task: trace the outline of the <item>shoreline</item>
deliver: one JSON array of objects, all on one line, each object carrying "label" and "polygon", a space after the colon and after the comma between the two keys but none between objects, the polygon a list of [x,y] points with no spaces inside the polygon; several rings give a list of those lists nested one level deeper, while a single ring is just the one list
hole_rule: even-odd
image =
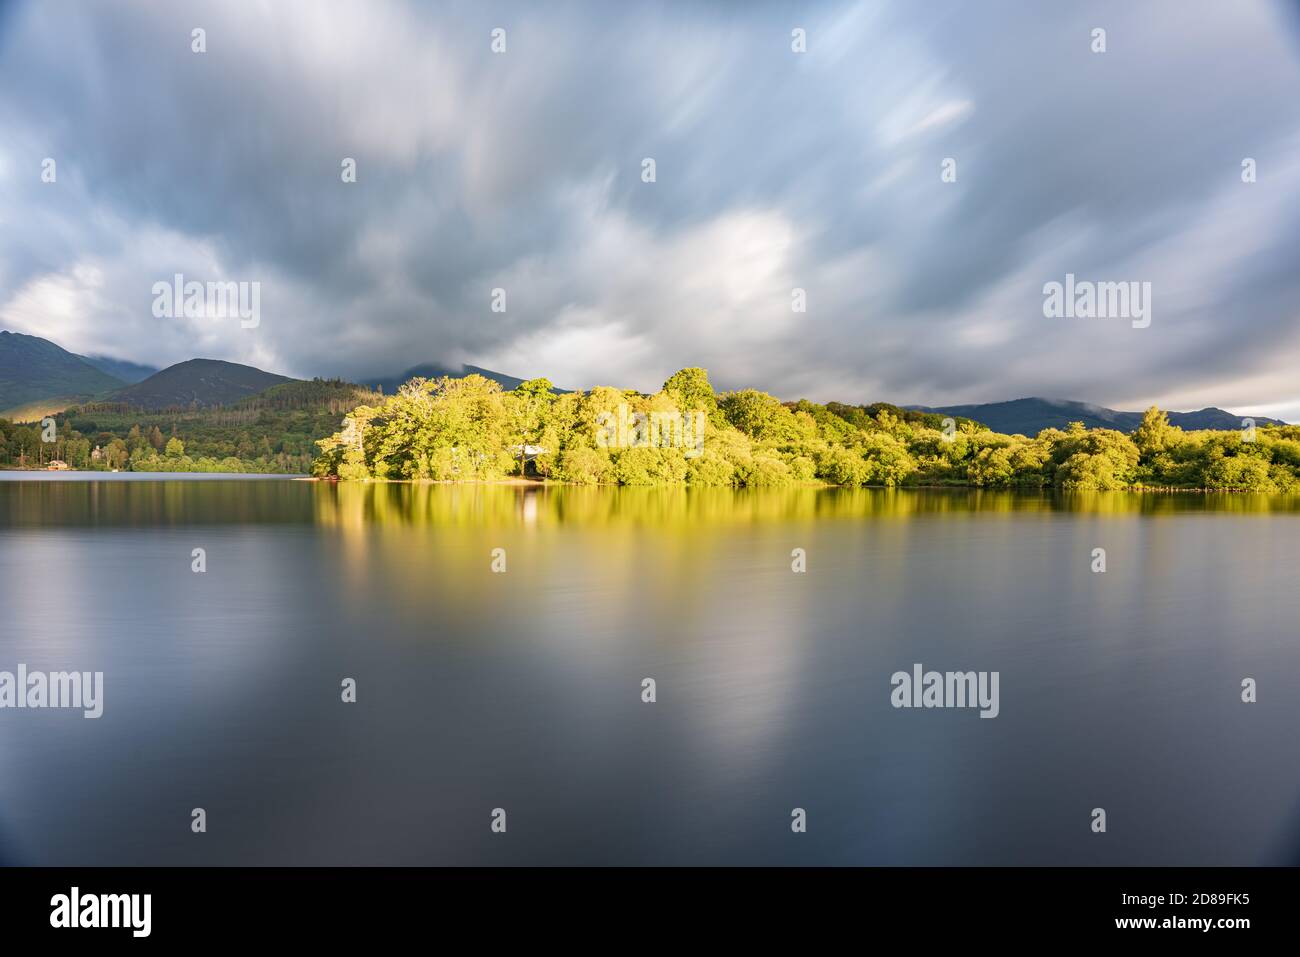
[{"label": "shoreline", "polygon": [[781,486],[751,487],[737,486],[698,486],[686,482],[643,485],[622,485],[614,483],[585,484],[549,479],[512,477],[490,480],[453,481],[432,479],[343,479],[296,473],[270,472],[164,472],[119,470],[24,468],[0,465],[0,480],[5,474],[77,476],[93,482],[100,476],[127,475],[140,477],[159,476],[160,480],[175,481],[187,476],[202,477],[209,480],[221,478],[264,478],[339,485],[406,485],[550,487],[579,488],[729,489],[733,491],[777,491],[791,489],[871,489],[885,491],[929,490],[1066,494],[1112,492],[1135,494],[1204,494],[1259,495],[1276,498],[1295,496],[1297,492],[1268,492],[1248,489],[1164,486],[1135,486],[1116,489],[1066,489],[1050,485],[1034,486],[981,486],[964,483],[882,485],[878,484],[842,485],[820,482],[804,482]]},{"label": "shoreline", "polygon": [[298,476],[298,480],[343,485],[394,485],[501,486],[589,488],[720,489],[729,489],[735,491],[779,491],[789,489],[874,489],[884,491],[930,490],[955,490],[989,492],[1039,492],[1059,494],[1094,493],[1107,492],[1177,494],[1183,493],[1204,494],[1254,494],[1275,497],[1295,496],[1298,492],[1265,492],[1248,489],[1164,486],[1137,486],[1106,490],[1090,489],[1065,489],[1050,485],[1036,486],[981,486],[964,483],[883,485],[879,484],[846,485],[818,482],[804,482],[781,486],[700,486],[685,482],[644,485],[622,485],[615,483],[586,484],[544,479],[510,479],[454,481],[430,479],[340,479],[336,477]]}]

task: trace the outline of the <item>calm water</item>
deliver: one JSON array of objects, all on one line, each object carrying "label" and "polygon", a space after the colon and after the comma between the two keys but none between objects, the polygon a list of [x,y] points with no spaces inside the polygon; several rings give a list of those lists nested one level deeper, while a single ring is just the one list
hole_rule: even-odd
[{"label": "calm water", "polygon": [[[801,490],[753,493],[672,490],[330,485],[296,481],[0,479],[0,670],[103,670],[104,716],[93,722],[72,711],[0,710],[0,860],[36,864],[814,863],[819,864],[1247,864],[1300,862],[1300,502],[1241,496],[1052,496],[933,491]],[[1000,717],[982,721],[974,710],[891,708],[889,675],[918,661],[928,669],[1000,671]],[[1259,680],[1259,703],[1240,702],[1244,676]],[[1090,833],[1091,808],[1107,809],[1108,833]],[[208,811],[208,834],[190,833],[193,807]],[[808,810],[808,833],[791,833],[791,808]],[[507,809],[507,834],[490,833],[490,811]],[[358,703],[340,702],[342,678],[358,681]],[[1108,572],[1090,572],[1093,548],[1107,548]],[[807,550],[807,573],[791,573],[791,549]],[[641,680],[656,678],[658,702],[641,702]],[[206,549],[207,572],[191,572],[191,549]],[[492,573],[492,549],[506,549],[507,573]]]}]

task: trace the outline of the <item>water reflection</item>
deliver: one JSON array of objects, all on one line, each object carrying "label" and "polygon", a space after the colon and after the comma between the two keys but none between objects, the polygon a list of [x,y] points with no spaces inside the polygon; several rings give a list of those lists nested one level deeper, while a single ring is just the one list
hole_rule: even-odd
[{"label": "water reflection", "polygon": [[852,489],[804,487],[770,490],[575,487],[550,485],[444,485],[432,483],[325,483],[274,478],[256,482],[215,479],[144,482],[104,481],[0,481],[0,525],[99,524],[176,525],[202,523],[299,523],[357,527],[370,524],[418,524],[464,527],[573,524],[596,525],[696,526],[807,520],[852,520],[936,515],[1058,513],[1155,516],[1194,513],[1241,515],[1300,515],[1300,497],[1239,493],[1163,493],[1018,491],[971,489]]},{"label": "water reflection", "polygon": [[[1300,591],[1291,587],[1300,559],[1294,500],[1263,497],[808,489],[757,491],[219,481],[99,482],[0,482],[0,665],[104,670],[107,708],[99,722],[41,712],[0,712],[0,852],[25,863],[890,863],[1287,863],[1295,842],[1300,770],[1285,759],[1300,712]],[[912,666],[1000,671],[1001,716],[890,708],[888,675]],[[221,841],[191,841],[187,814],[202,805],[220,822]],[[492,806],[510,808],[510,841],[494,841],[485,822]],[[1088,830],[1088,810],[1106,806],[1115,840],[1096,841]],[[1243,675],[1260,679],[1261,703],[1246,707],[1237,695]],[[809,833],[790,835],[790,808],[809,810]],[[341,677],[358,679],[358,705],[339,703]],[[208,572],[190,572],[193,547],[207,549]],[[641,679],[658,681],[658,702],[641,703]],[[1097,546],[1108,549],[1107,574],[1089,570]],[[790,571],[794,547],[807,550],[807,573]],[[496,548],[509,556],[505,574],[491,570]]]}]

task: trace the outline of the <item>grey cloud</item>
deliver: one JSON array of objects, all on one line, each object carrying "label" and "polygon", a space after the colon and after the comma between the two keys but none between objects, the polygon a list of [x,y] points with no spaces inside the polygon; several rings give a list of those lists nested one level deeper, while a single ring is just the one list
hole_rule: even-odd
[{"label": "grey cloud", "polygon": [[[88,351],[159,363],[214,353],[300,375],[390,373],[421,361],[509,361],[575,386],[620,380],[649,389],[679,365],[708,364],[720,385],[757,384],[783,396],[934,403],[1051,393],[1111,403],[1216,393],[1221,404],[1300,402],[1258,369],[1279,347],[1296,351],[1300,174],[1290,163],[1300,126],[1294,90],[1300,73],[1295,21],[1278,3],[1090,3],[827,3],[802,8],[669,3],[428,6],[414,3],[128,4],[94,7],[56,2],[12,5],[0,27],[0,322]],[[1156,320],[1146,337],[1043,320],[1041,284],[1071,271],[1100,278],[1160,280]],[[254,333],[155,321],[147,312],[151,283],[180,270],[202,280],[204,269],[263,282],[264,324]],[[1225,244],[1207,260],[1217,282],[1180,299],[1179,238],[1205,227],[1207,209],[1225,217],[1225,229],[1266,234],[1263,251]],[[1231,189],[1257,190],[1273,208],[1233,222]],[[1237,164],[1247,154],[1260,160],[1260,183],[1240,185]],[[789,286],[808,288],[810,313],[790,316]],[[39,183],[39,160],[59,158],[59,186]],[[488,312],[491,287],[507,286],[509,312]],[[1091,27],[1108,29],[1109,53],[1088,52]],[[491,55],[488,31],[506,27],[510,52]],[[358,183],[339,183],[341,157],[358,159]],[[809,53],[790,53],[791,27],[808,29]],[[957,157],[959,182],[940,184],[939,161]],[[208,54],[189,52],[191,27],[208,30]],[[640,182],[641,157],[657,159],[658,183]],[[41,312],[56,287],[75,305]]]}]

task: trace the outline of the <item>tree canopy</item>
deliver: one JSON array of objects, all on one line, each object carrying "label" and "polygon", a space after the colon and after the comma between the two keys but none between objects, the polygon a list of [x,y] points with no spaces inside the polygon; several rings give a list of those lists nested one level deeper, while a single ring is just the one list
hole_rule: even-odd
[{"label": "tree canopy", "polygon": [[[321,440],[313,474],[353,479],[489,480],[525,474],[577,484],[740,486],[767,487],[816,482],[850,486],[971,485],[982,487],[1057,487],[1063,489],[1199,488],[1300,491],[1300,426],[1271,426],[1248,432],[1187,432],[1169,425],[1166,414],[1152,407],[1133,436],[1109,429],[1046,429],[1034,437],[998,434],[971,420],[954,420],[879,403],[865,406],[784,401],[752,388],[715,395],[704,369],[688,368],[676,373],[653,395],[601,386],[588,392],[556,393],[547,379],[531,379],[509,392],[482,376],[413,380],[378,405],[362,405],[349,413],[341,430]],[[695,426],[703,430],[699,442],[690,441]]]}]

